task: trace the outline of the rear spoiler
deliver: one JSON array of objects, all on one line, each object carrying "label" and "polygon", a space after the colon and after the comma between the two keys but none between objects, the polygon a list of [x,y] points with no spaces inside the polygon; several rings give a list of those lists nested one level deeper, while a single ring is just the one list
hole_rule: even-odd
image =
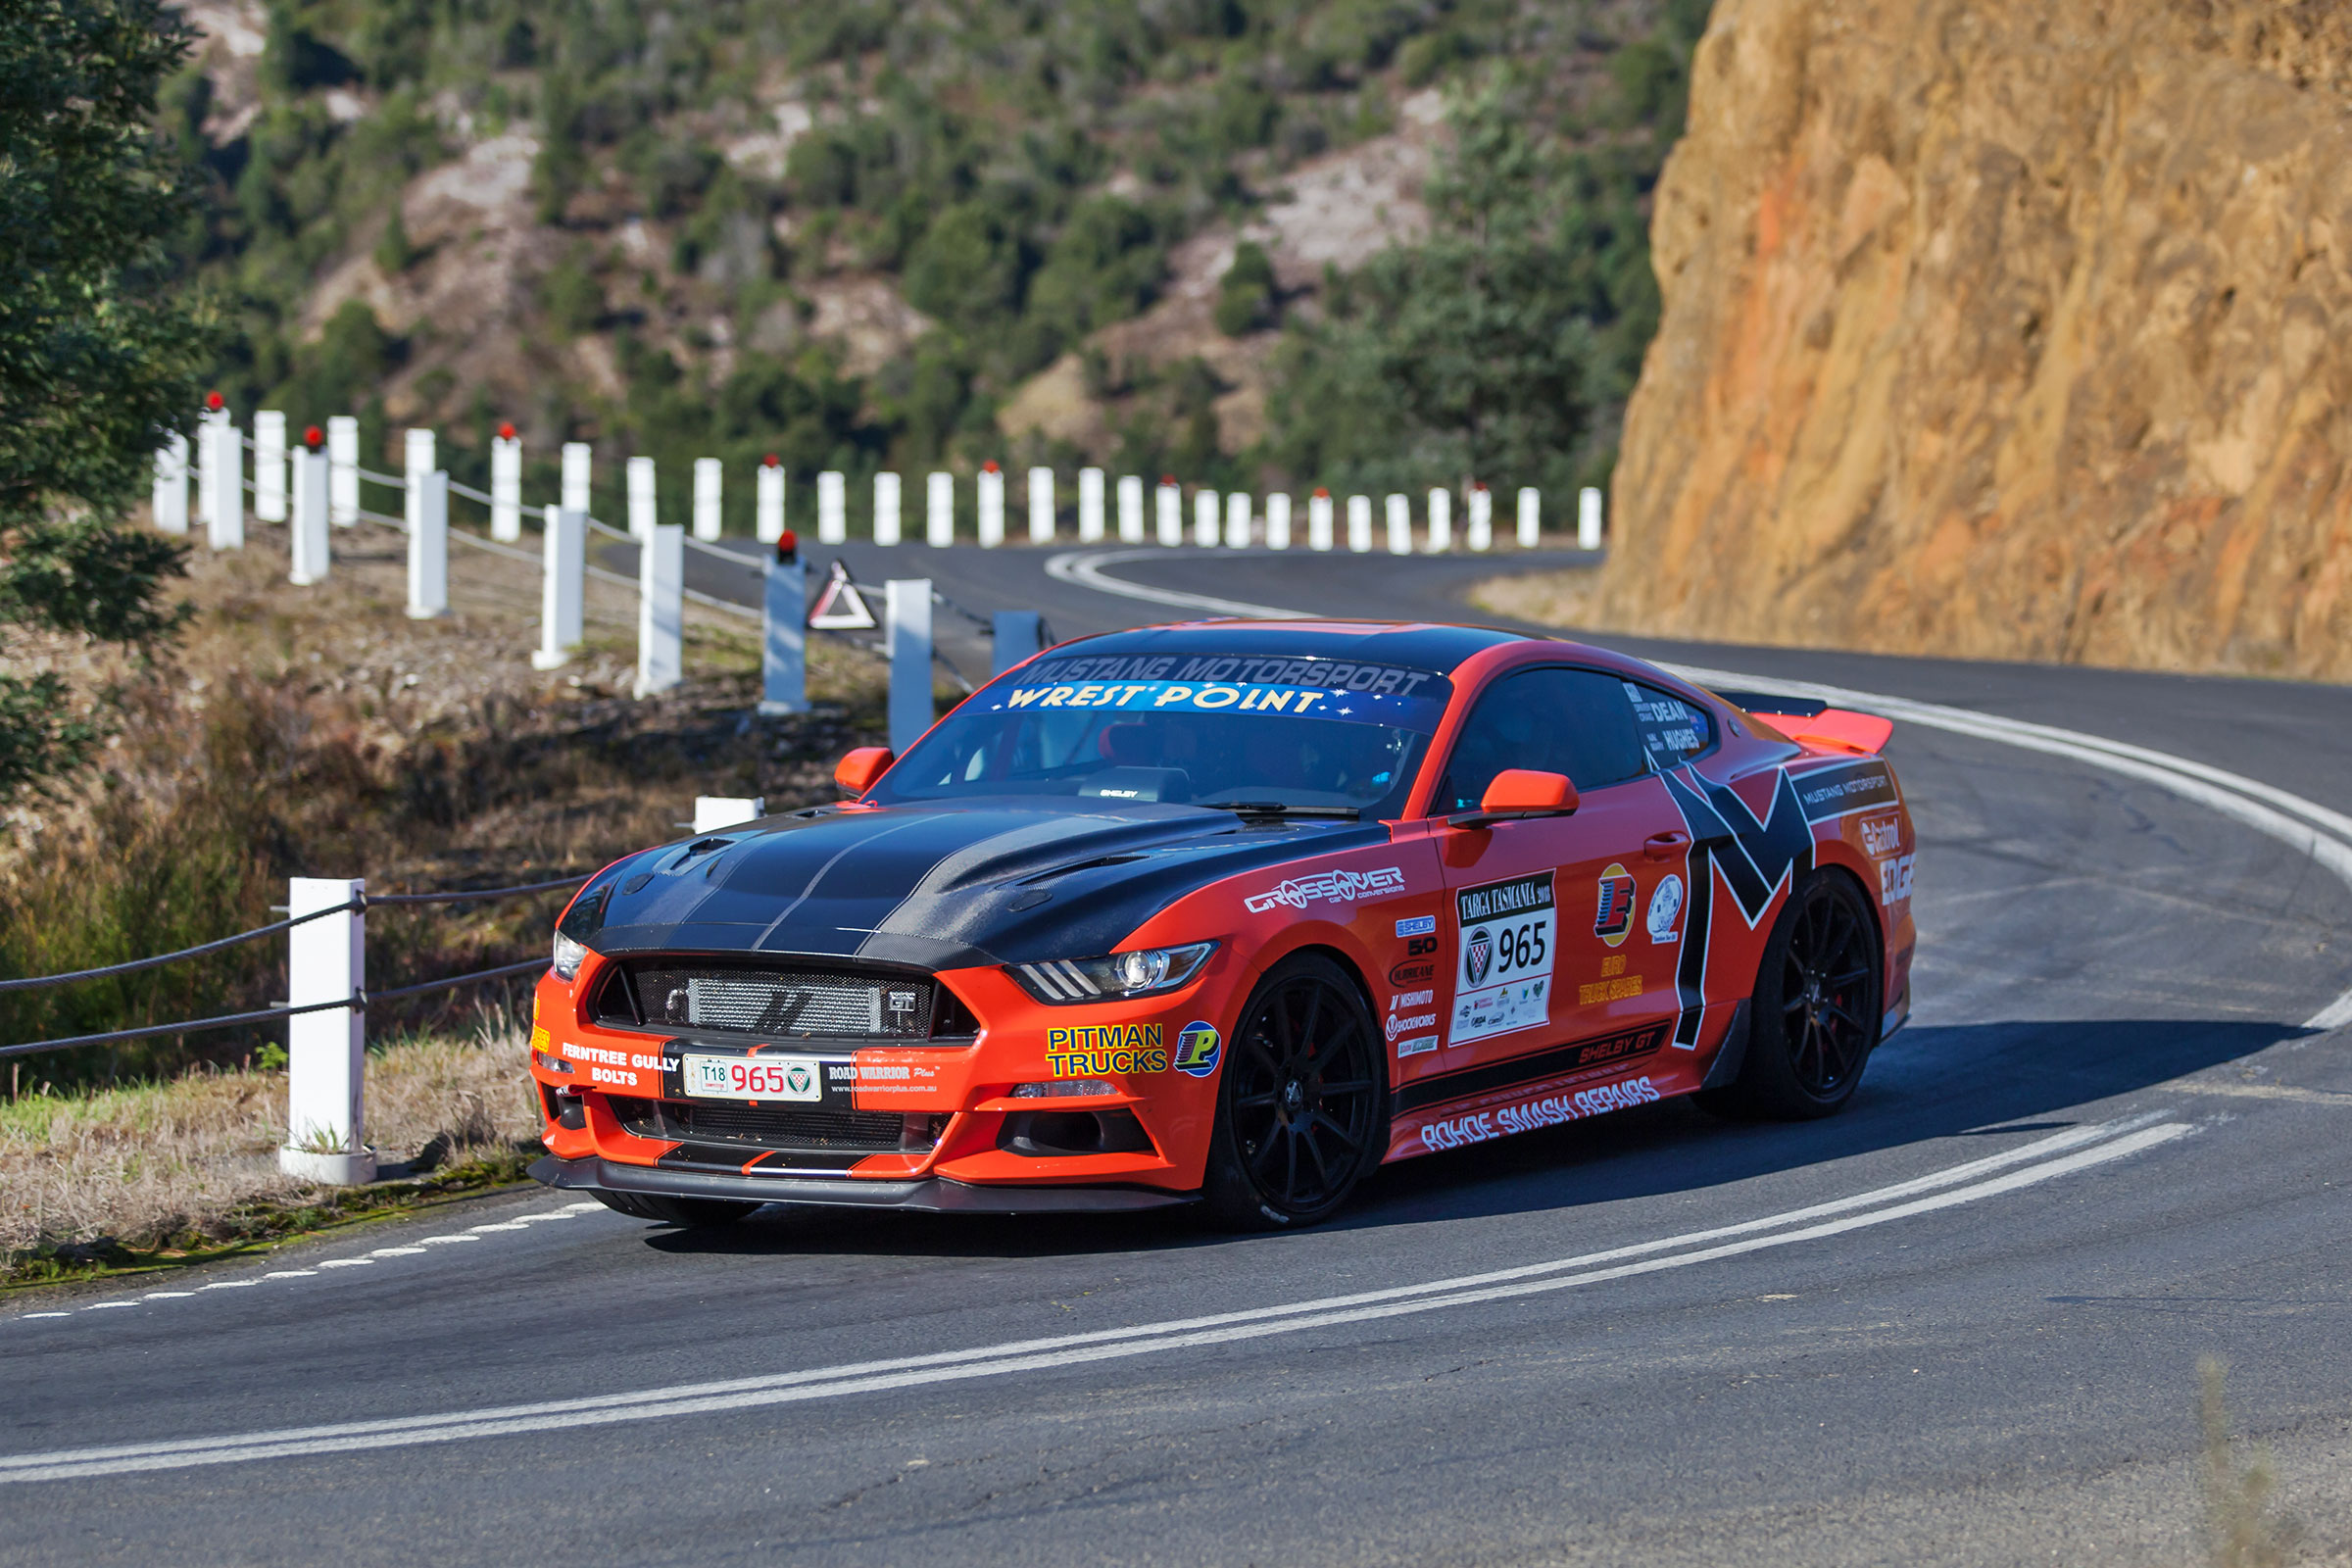
[{"label": "rear spoiler", "polygon": [[1893,721],[1878,715],[1835,708],[1820,701],[1745,691],[1718,691],[1716,695],[1741,709],[1792,742],[1815,752],[1872,755],[1881,752],[1892,734]]}]

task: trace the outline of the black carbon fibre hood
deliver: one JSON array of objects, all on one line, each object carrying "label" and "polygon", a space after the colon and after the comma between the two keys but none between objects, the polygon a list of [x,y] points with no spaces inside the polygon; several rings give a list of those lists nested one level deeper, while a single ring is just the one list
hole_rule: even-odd
[{"label": "black carbon fibre hood", "polygon": [[1388,840],[1385,826],[1326,820],[1247,823],[1228,812],[1177,806],[1008,798],[796,814],[649,850],[608,868],[583,891],[562,922],[564,933],[604,954],[666,951],[821,955],[940,968],[1088,956],[1111,951],[1147,918],[1190,891],[1232,874]]}]

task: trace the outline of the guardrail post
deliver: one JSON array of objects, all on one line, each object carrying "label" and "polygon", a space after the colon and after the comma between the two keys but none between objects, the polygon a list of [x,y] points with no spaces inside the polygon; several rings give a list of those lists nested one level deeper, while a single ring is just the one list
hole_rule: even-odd
[{"label": "guardrail post", "polygon": [[682,643],[684,529],[680,525],[655,525],[640,547],[639,659],[633,695],[639,699],[670,689],[682,680]]},{"label": "guardrail post", "polygon": [[926,543],[934,547],[948,548],[954,545],[954,476],[952,472],[941,470],[929,473],[926,482]]},{"label": "guardrail post", "polygon": [[1334,510],[1333,499],[1327,489],[1318,487],[1309,498],[1308,518],[1308,544],[1311,551],[1328,552],[1334,547]]},{"label": "guardrail post", "polygon": [[762,716],[780,716],[807,711],[806,681],[806,568],[796,550],[780,543],[769,555],[764,570],[762,662],[762,695],[758,710]]},{"label": "guardrail post", "polygon": [[1032,466],[1028,473],[1028,534],[1031,544],[1052,544],[1055,533],[1055,502],[1054,472],[1050,467]]},{"label": "guardrail post", "polygon": [[255,452],[254,486],[254,515],[261,520],[280,523],[288,518],[286,417],[281,411],[259,411],[254,415],[253,433]]},{"label": "guardrail post", "polygon": [[1394,555],[1409,555],[1412,549],[1409,498],[1405,495],[1392,493],[1385,498],[1388,551]]},{"label": "guardrail post", "polygon": [[655,461],[652,457],[632,456],[624,465],[629,534],[641,541],[650,539],[658,525],[657,473]]},{"label": "guardrail post", "polygon": [[518,541],[521,534],[521,444],[512,425],[508,423],[492,439],[490,455],[490,518],[492,539],[505,542]]},{"label": "guardrail post", "polygon": [[1370,497],[1358,495],[1348,499],[1348,544],[1351,553],[1369,553],[1373,547],[1372,511]]},{"label": "guardrail post", "polygon": [[419,476],[411,486],[413,520],[409,541],[409,599],[407,613],[410,619],[434,619],[447,612],[447,534],[449,475],[438,468]]},{"label": "guardrail post", "polygon": [[359,474],[360,439],[357,418],[350,416],[333,416],[327,419],[326,432],[329,480],[330,522],[337,526],[351,526],[359,521],[360,485]]},{"label": "guardrail post", "polygon": [[190,448],[186,435],[172,430],[155,456],[155,475],[151,503],[156,528],[165,533],[184,535],[189,529],[188,491]]},{"label": "guardrail post", "polygon": [[714,541],[722,536],[722,494],[723,463],[716,458],[702,458],[694,461],[693,532],[698,540]]},{"label": "guardrail post", "polygon": [[996,548],[1004,543],[1004,474],[996,463],[992,460],[985,463],[976,478],[977,541],[982,548]]},{"label": "guardrail post", "polygon": [[[375,1178],[375,1154],[364,1142],[365,1015],[363,1008],[349,1005],[297,1014],[288,1019],[288,1140],[278,1155],[282,1172],[300,1179],[331,1185],[358,1185]],[[288,931],[288,1003],[295,1006],[359,997],[365,990],[365,910],[353,908],[308,920]],[[365,892],[364,879],[292,878],[289,882],[289,914],[296,917],[353,903]]]},{"label": "guardrail post", "polygon": [[1195,545],[1203,548],[1214,548],[1220,541],[1220,512],[1217,494],[1205,485],[1195,492]]},{"label": "guardrail post", "polygon": [[1101,543],[1104,534],[1104,473],[1101,468],[1088,466],[1080,469],[1078,475],[1078,536],[1081,543]]},{"label": "guardrail post", "polygon": [[1598,488],[1590,486],[1580,489],[1577,542],[1579,550],[1595,551],[1601,548],[1603,528],[1603,504],[1602,493]]},{"label": "guardrail post", "polygon": [[244,542],[243,446],[240,434],[222,410],[211,429],[214,451],[212,467],[213,497],[208,513],[209,544],[214,551],[241,549]]},{"label": "guardrail post", "polygon": [[559,502],[561,509],[586,515],[593,511],[592,496],[593,449],[588,443],[568,442],[563,446],[561,456],[561,477]]},{"label": "guardrail post", "polygon": [[1266,542],[1269,549],[1288,550],[1291,544],[1292,522],[1292,497],[1287,493],[1279,493],[1269,496],[1266,509]]},{"label": "guardrail post", "polygon": [[403,516],[409,532],[414,535],[420,526],[422,514],[422,495],[426,478],[436,467],[436,445],[434,432],[429,429],[407,429],[404,434],[404,496]]},{"label": "guardrail post", "polygon": [[1143,481],[1140,476],[1129,475],[1120,477],[1117,484],[1118,535],[1123,544],[1142,544],[1146,538],[1146,528]]},{"label": "guardrail post", "polygon": [[1162,479],[1155,490],[1156,532],[1158,544],[1163,547],[1177,547],[1183,544],[1181,489],[1170,475]]},{"label": "guardrail post", "polygon": [[874,478],[873,505],[873,537],[877,545],[897,546],[902,541],[902,484],[900,474],[890,471],[878,471]]},{"label": "guardrail post", "polygon": [[846,483],[844,474],[837,470],[824,470],[817,475],[818,538],[824,544],[840,544],[846,542]]},{"label": "guardrail post", "polygon": [[1483,553],[1492,549],[1492,494],[1484,483],[1474,482],[1467,496],[1467,512],[1466,544],[1471,551]]},{"label": "guardrail post", "polygon": [[1427,548],[1431,553],[1444,553],[1451,551],[1452,533],[1450,505],[1451,495],[1449,491],[1433,488],[1428,495],[1428,515]]},{"label": "guardrail post", "polygon": [[888,729],[891,748],[902,755],[929,728],[935,719],[932,669],[932,585],[930,579],[889,580],[886,585],[886,632],[889,655]]},{"label": "guardrail post", "polygon": [[1519,547],[1533,549],[1539,545],[1541,502],[1540,491],[1533,486],[1519,488],[1517,495],[1516,534]]},{"label": "guardrail post", "polygon": [[568,662],[571,650],[583,641],[586,512],[581,510],[549,505],[544,511],[543,537],[543,583],[541,616],[541,647],[532,655],[534,668],[551,671]]},{"label": "guardrail post", "polygon": [[696,797],[691,831],[697,834],[709,833],[756,821],[766,814],[764,797],[741,798]]},{"label": "guardrail post", "polygon": [[1226,501],[1225,544],[1228,548],[1241,549],[1249,548],[1252,541],[1252,497],[1244,491],[1228,494]]},{"label": "guardrail post", "polygon": [[291,582],[299,586],[311,586],[327,578],[330,563],[328,482],[328,462],[322,453],[300,449],[292,455],[293,481],[290,531]]},{"label": "guardrail post", "polygon": [[[227,417],[224,412],[209,406],[199,416],[195,437],[195,520],[207,525],[208,537],[213,516],[217,486],[215,473],[217,461],[215,431]],[[216,399],[220,396],[216,393],[210,396]]]},{"label": "guardrail post", "polygon": [[1038,654],[1043,648],[1043,618],[1036,612],[997,612],[992,618],[992,679]]},{"label": "guardrail post", "polygon": [[786,473],[777,455],[768,453],[757,472],[755,534],[760,543],[775,545],[785,533],[786,514]]}]

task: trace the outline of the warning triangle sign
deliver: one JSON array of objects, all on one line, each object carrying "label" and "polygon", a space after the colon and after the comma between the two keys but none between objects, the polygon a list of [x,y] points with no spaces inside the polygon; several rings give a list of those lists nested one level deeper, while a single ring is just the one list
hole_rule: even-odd
[{"label": "warning triangle sign", "polygon": [[832,564],[831,572],[808,620],[809,629],[844,630],[875,629],[879,623],[842,562],[837,559]]}]

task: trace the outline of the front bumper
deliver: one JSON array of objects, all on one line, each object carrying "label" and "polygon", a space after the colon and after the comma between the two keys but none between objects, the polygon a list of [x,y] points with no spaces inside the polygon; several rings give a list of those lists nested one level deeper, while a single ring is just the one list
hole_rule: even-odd
[{"label": "front bumper", "polygon": [[594,1156],[566,1159],[550,1154],[531,1164],[527,1174],[552,1188],[832,1206],[892,1208],[914,1212],[981,1214],[1131,1212],[1185,1205],[1198,1200],[1198,1195],[1128,1186],[977,1186],[938,1177],[902,1181],[745,1175],[628,1164]]}]

